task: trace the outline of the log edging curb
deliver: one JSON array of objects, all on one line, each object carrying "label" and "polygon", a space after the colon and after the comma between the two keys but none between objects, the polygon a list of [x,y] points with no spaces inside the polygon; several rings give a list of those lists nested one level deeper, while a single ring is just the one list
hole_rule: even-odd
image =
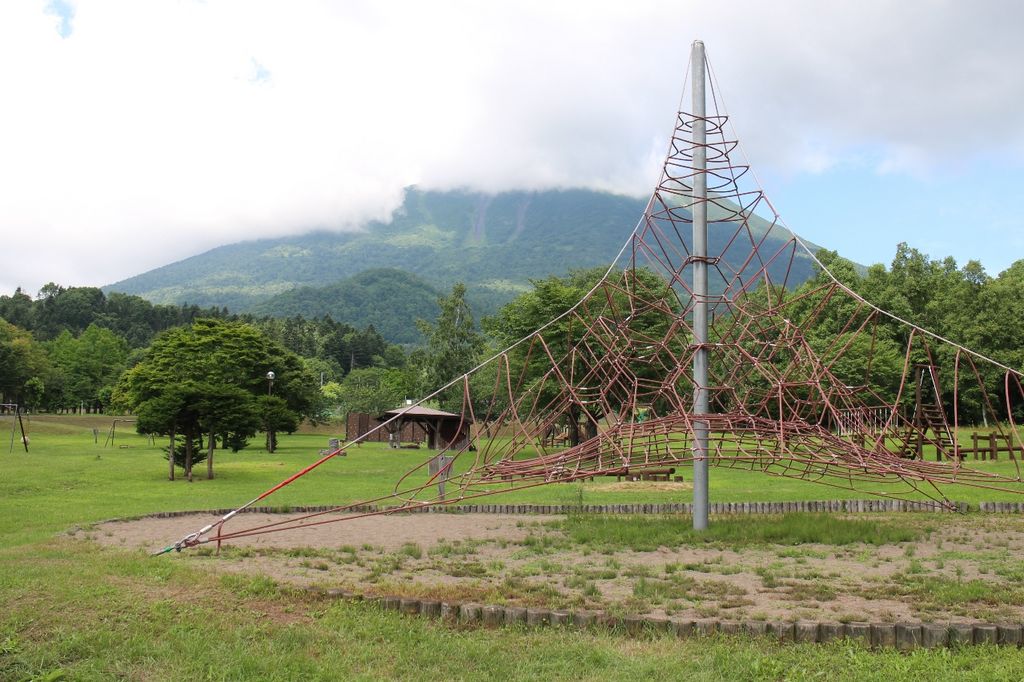
[{"label": "log edging curb", "polygon": [[[786,502],[723,502],[710,504],[710,513],[716,515],[779,514],[800,512],[817,513],[939,512],[958,513],[974,512],[1019,514],[1024,512],[1024,502],[951,502],[952,508],[947,508],[936,502],[875,499],[829,500]],[[581,505],[502,504],[436,505],[408,508],[373,505],[355,505],[343,508],[343,512],[357,514],[380,513],[483,514],[530,515],[602,514],[664,515],[692,513],[692,503],[635,503],[630,504]],[[339,509],[338,505],[263,506],[244,509],[240,513],[304,513],[327,512]],[[228,508],[223,509],[170,511],[108,520],[114,521],[144,518],[170,518],[198,514],[224,515],[235,510]]]},{"label": "log edging curb", "polygon": [[902,622],[896,623],[868,622],[794,621],[687,619],[633,615],[621,617],[604,612],[572,611],[434,600],[392,596],[367,595],[336,588],[307,587],[304,591],[323,598],[365,603],[380,609],[462,625],[489,629],[508,626],[529,627],[556,627],[582,629],[602,628],[634,637],[649,634],[671,633],[680,638],[725,635],[772,638],[784,643],[825,643],[847,639],[873,649],[893,649],[904,651],[973,645],[1024,646],[1024,623],[945,623]]}]

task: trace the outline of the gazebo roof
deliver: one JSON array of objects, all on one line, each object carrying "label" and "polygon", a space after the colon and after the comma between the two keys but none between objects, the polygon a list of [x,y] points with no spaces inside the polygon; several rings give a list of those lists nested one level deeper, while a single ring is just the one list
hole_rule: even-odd
[{"label": "gazebo roof", "polygon": [[404,406],[383,412],[382,417],[388,418],[399,416],[406,418],[418,419],[431,419],[454,420],[463,421],[467,423],[473,421],[469,418],[456,414],[432,408],[420,406]]}]

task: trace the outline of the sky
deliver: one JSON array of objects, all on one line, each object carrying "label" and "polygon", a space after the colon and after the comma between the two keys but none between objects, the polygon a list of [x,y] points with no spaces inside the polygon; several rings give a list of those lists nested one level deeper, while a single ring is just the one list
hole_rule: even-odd
[{"label": "sky", "polygon": [[935,258],[978,259],[993,276],[1024,255],[1024,40],[1024,2],[984,0],[861,0],[856,3],[785,0],[578,2],[366,1],[17,0],[0,6],[0,294],[21,288],[32,296],[49,280],[69,286],[101,286],[236,240],[358,228],[368,220],[386,220],[401,204],[404,188],[502,190],[584,187],[643,196],[656,185],[694,40],[703,39],[722,100],[761,185],[790,229],[859,263],[889,263],[902,240]]}]

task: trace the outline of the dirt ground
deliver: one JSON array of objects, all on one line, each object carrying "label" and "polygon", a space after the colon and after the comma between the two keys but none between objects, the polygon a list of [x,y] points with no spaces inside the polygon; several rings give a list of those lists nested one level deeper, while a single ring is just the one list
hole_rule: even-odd
[{"label": "dirt ground", "polygon": [[[700,618],[860,621],[1024,621],[1024,519],[1006,516],[901,514],[870,516],[916,527],[922,532],[916,541],[874,545],[755,545],[736,550],[717,543],[643,551],[574,544],[557,517],[480,514],[414,514],[370,517],[236,539],[218,552],[211,543],[166,557],[227,572],[266,576],[285,585],[339,587],[358,592],[614,612]],[[153,552],[212,521],[208,514],[166,519],[155,518],[100,524],[77,535],[110,546]],[[225,532],[287,520],[298,515],[243,514],[227,524]]]}]

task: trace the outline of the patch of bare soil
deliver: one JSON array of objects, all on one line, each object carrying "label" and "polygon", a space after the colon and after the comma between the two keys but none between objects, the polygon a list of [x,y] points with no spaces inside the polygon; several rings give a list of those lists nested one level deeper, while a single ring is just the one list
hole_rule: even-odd
[{"label": "patch of bare soil", "polygon": [[[737,549],[722,545],[683,546],[646,552],[574,544],[559,525],[560,517],[458,514],[414,514],[361,518],[236,539],[217,552],[211,543],[185,551],[175,557],[213,570],[269,577],[281,583],[302,586],[342,587],[363,593],[405,595],[696,618],[861,621],[1023,621],[1024,615],[1024,519],[1003,516],[893,515],[890,520],[922,528],[920,541],[873,545],[760,545]],[[105,523],[78,534],[101,544],[153,552],[213,520],[207,515]],[[229,522],[228,531],[282,522],[297,515],[244,514]]]},{"label": "patch of bare soil", "polygon": [[[503,538],[514,541],[524,537],[528,531],[517,526],[524,517],[505,515],[422,514],[362,517],[335,523],[342,516],[327,514],[308,519],[306,527],[233,539],[230,546],[278,550],[311,547],[329,549],[368,544],[385,551],[395,550],[410,542],[432,546],[440,539],[454,541],[468,539],[480,540]],[[196,514],[171,518],[146,518],[137,520],[108,522],[97,527],[91,533],[103,545],[117,544],[156,552],[220,517]],[[251,528],[268,526],[299,518],[302,514],[242,514],[223,526],[224,534]],[[535,521],[545,517],[527,517]]]},{"label": "patch of bare soil", "polygon": [[676,492],[692,489],[692,483],[686,482],[633,481],[618,481],[618,482],[593,485],[588,490],[606,492],[606,491],[642,493],[648,491],[659,491]]}]

